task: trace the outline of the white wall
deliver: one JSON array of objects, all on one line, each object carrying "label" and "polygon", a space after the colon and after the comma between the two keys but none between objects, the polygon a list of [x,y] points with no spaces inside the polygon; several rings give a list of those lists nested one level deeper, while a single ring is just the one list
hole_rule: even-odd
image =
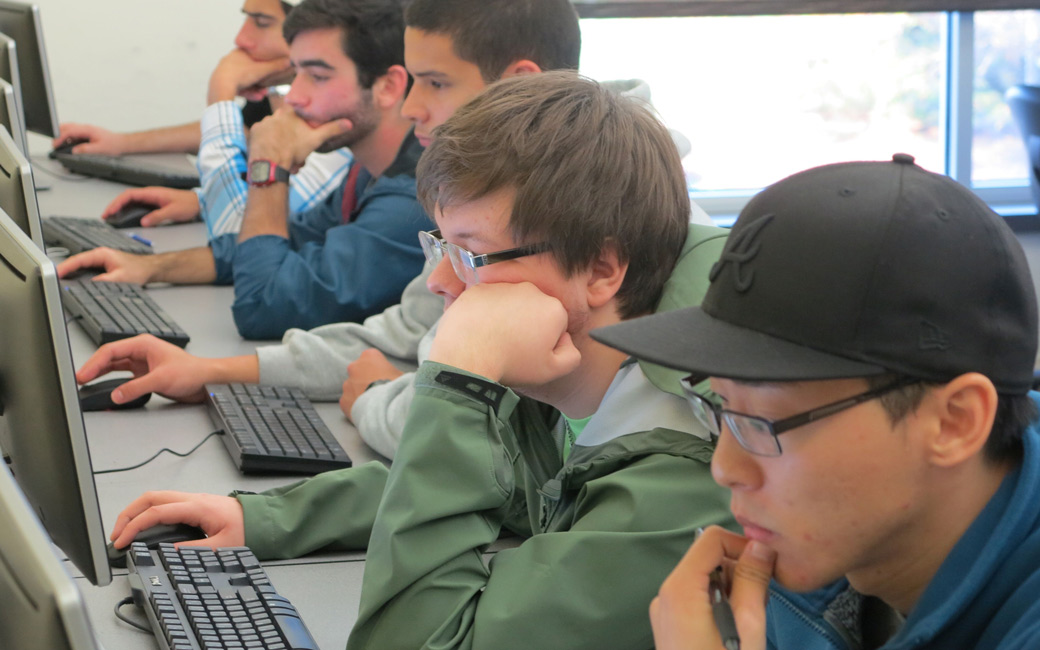
[{"label": "white wall", "polygon": [[162,2],[150,0],[24,0],[35,2],[40,8],[59,121],[92,123],[121,132],[196,121],[204,107],[208,76],[219,59],[233,47],[233,39],[242,21],[241,0],[177,0]]}]

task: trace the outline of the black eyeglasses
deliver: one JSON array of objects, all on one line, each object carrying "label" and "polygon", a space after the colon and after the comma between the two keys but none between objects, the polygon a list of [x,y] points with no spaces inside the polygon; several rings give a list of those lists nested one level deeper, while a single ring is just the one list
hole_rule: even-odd
[{"label": "black eyeglasses", "polygon": [[442,240],[439,229],[419,232],[419,239],[427,261],[432,265],[436,265],[443,257],[446,250],[453,268],[459,279],[468,284],[475,284],[479,282],[477,268],[496,263],[515,259],[548,251],[551,247],[546,243],[523,246],[511,249],[479,255],[461,247]]},{"label": "black eyeglasses", "polygon": [[701,381],[704,377],[691,375],[679,381],[690,403],[695,416],[715,437],[720,435],[723,420],[742,448],[753,454],[770,457],[780,456],[782,452],[778,435],[817,420],[830,416],[881,396],[887,393],[918,382],[914,379],[904,377],[884,386],[795,415],[774,421],[725,409],[694,390],[694,384]]}]

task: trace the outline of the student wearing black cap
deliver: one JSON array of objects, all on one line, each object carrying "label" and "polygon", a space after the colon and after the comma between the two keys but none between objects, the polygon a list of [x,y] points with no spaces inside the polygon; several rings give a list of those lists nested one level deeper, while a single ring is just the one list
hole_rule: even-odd
[{"label": "student wearing black cap", "polygon": [[[731,490],[731,509],[744,529],[743,537],[714,527],[701,536],[665,583],[650,608],[658,649],[724,647],[709,604],[709,575],[721,564],[742,648],[1040,648],[1040,426],[1031,387],[1038,329],[1035,291],[1022,249],[1005,222],[964,186],[915,166],[911,157],[898,153],[891,162],[833,164],[799,173],[763,190],[743,211],[711,276],[712,284],[701,307],[656,315],[596,331],[592,336],[638,357],[692,373],[685,383],[695,415],[720,435],[713,461],[714,479]],[[710,376],[712,394],[695,394],[691,385]]]}]

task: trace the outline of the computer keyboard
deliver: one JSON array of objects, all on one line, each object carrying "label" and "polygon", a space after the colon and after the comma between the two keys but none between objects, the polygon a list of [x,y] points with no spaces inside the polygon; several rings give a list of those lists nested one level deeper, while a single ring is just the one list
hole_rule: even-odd
[{"label": "computer keyboard", "polygon": [[139,254],[153,254],[152,247],[131,237],[99,219],[58,216],[52,216],[42,220],[44,240],[48,245],[66,248],[70,255],[101,247],[106,247],[122,251]]},{"label": "computer keyboard", "polygon": [[226,434],[221,437],[234,461],[242,472],[298,473],[313,474],[351,466],[352,462],[308,400],[299,389],[245,384],[206,384],[207,404],[211,419]]},{"label": "computer keyboard", "polygon": [[187,165],[174,165],[162,155],[149,155],[156,160],[150,161],[148,156],[114,156],[98,154],[75,154],[55,151],[51,153],[51,157],[56,159],[71,172],[137,186],[160,186],[181,189],[191,189],[200,185],[197,171],[184,169]]},{"label": "computer keyboard", "polygon": [[254,554],[246,547],[237,547],[216,549],[188,548],[177,549],[171,544],[160,544],[156,550],[149,550],[144,543],[133,543],[128,554],[128,576],[134,603],[144,611],[162,650],[221,650],[242,649],[287,650],[317,650],[318,646],[296,610],[286,598],[278,594]]},{"label": "computer keyboard", "polygon": [[93,341],[99,345],[108,342],[145,333],[149,333],[183,348],[191,338],[140,286],[127,283],[95,282],[86,277],[62,282],[62,303],[65,308],[79,323]]}]

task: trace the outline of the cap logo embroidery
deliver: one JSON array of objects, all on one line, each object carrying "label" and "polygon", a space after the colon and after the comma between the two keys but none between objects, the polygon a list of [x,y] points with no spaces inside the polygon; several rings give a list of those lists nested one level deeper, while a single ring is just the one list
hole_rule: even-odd
[{"label": "cap logo embroidery", "polygon": [[713,266],[709,275],[710,281],[714,282],[720,274],[727,263],[735,264],[734,275],[735,289],[741,293],[748,291],[752,286],[755,274],[754,270],[750,270],[745,273],[741,265],[748,263],[757,256],[761,248],[761,242],[757,240],[762,230],[775,218],[775,214],[769,214],[762,217],[743,230],[735,237],[730,237],[720,258]]},{"label": "cap logo embroidery", "polygon": [[938,326],[926,321],[922,321],[919,333],[919,339],[918,346],[920,350],[928,350],[943,351],[949,349],[951,344],[947,336]]}]

